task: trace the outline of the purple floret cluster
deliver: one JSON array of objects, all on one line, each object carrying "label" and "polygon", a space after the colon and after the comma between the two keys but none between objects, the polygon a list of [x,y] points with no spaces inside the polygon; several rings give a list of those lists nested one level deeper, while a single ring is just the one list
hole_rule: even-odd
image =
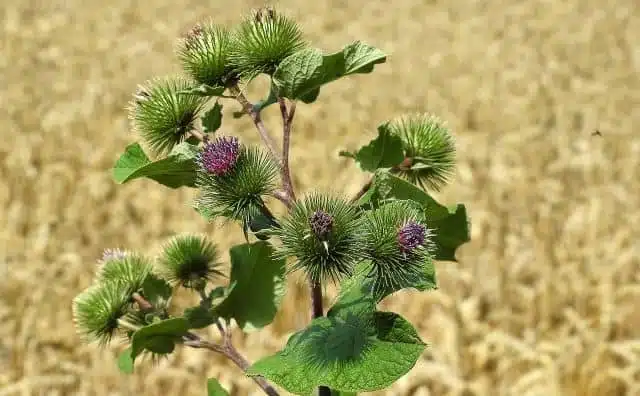
[{"label": "purple floret cluster", "polygon": [[322,239],[326,237],[332,229],[334,220],[332,216],[328,213],[322,210],[316,210],[309,219],[310,226],[313,232],[318,238]]},{"label": "purple floret cluster", "polygon": [[199,156],[198,161],[201,167],[208,172],[220,177],[230,172],[234,167],[238,159],[240,148],[239,140],[235,137],[220,137],[215,140],[210,142],[207,142]]},{"label": "purple floret cluster", "polygon": [[426,228],[425,226],[414,221],[409,221],[403,225],[398,232],[398,236],[397,237],[401,250],[405,253],[411,252],[417,248],[424,245],[426,237]]}]

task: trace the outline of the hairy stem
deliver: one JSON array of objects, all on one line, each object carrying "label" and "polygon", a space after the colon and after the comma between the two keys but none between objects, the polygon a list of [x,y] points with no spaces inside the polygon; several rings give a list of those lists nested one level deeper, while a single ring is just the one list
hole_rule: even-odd
[{"label": "hairy stem", "polygon": [[295,102],[292,102],[288,111],[287,109],[285,99],[279,96],[278,101],[280,108],[283,121],[283,132],[282,155],[282,182],[285,193],[286,193],[291,201],[295,201],[295,195],[291,178],[291,174],[289,166],[289,155],[292,123],[296,107]]},{"label": "hairy stem", "polygon": [[257,129],[260,136],[264,143],[280,166],[282,167],[282,159],[273,140],[269,134],[261,118],[260,112],[256,110],[255,106],[249,102],[249,101],[245,96],[237,85],[230,87],[231,92],[242,106],[245,113],[249,115]]}]

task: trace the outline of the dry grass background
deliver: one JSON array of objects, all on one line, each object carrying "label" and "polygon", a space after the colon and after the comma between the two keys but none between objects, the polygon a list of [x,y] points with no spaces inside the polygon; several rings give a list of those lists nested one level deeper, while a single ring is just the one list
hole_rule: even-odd
[{"label": "dry grass background", "polygon": [[[315,185],[354,193],[365,178],[351,163],[336,156],[338,148],[355,148],[372,137],[378,123],[406,111],[431,111],[447,119],[457,139],[460,159],[457,177],[438,197],[448,203],[465,202],[473,221],[472,241],[459,252],[460,263],[438,263],[441,290],[423,295],[403,294],[386,303],[414,322],[431,347],[409,375],[400,380],[387,394],[418,395],[593,396],[640,395],[640,179],[637,175],[640,163],[640,9],[633,0],[429,1],[280,1],[280,5],[300,20],[310,40],[326,50],[335,50],[354,39],[363,39],[391,53],[390,60],[371,75],[350,78],[325,87],[319,103],[299,108],[292,153],[299,192]],[[158,366],[143,365],[134,376],[122,377],[114,363],[115,350],[100,351],[80,343],[71,321],[70,300],[90,282],[96,259],[104,247],[123,247],[151,252],[172,233],[207,230],[225,247],[241,238],[204,223],[189,207],[192,191],[172,191],[146,180],[116,187],[110,176],[110,166],[132,136],[123,110],[136,84],[154,76],[178,71],[172,55],[173,39],[201,18],[211,16],[227,24],[262,1],[63,1],[3,0],[0,9],[0,236],[0,395],[200,395],[206,376],[217,376],[237,394],[258,394],[251,383],[217,357],[202,351],[185,350]],[[306,291],[294,285],[275,323],[263,332],[236,338],[252,361],[284,344],[289,332],[307,319]],[[252,125],[238,121],[233,131],[255,141]],[[597,127],[604,136],[590,136]]]}]

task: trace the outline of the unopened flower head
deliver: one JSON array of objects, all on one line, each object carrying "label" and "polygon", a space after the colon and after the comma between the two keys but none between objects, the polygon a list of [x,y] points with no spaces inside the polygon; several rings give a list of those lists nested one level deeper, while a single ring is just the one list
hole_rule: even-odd
[{"label": "unopened flower head", "polygon": [[127,251],[117,248],[109,248],[104,250],[101,259],[97,262],[101,265],[107,262],[108,261],[122,259],[126,257],[129,253]]},{"label": "unopened flower head", "polygon": [[310,216],[309,221],[312,230],[316,237],[322,240],[326,238],[331,231],[333,227],[333,223],[334,221],[333,216],[323,210],[317,210]]},{"label": "unopened flower head", "polygon": [[220,137],[213,141],[207,142],[199,156],[198,161],[200,165],[204,170],[217,176],[222,176],[228,174],[235,166],[239,156],[240,150],[240,145],[238,139],[235,137]]},{"label": "unopened flower head", "polygon": [[397,239],[401,249],[404,253],[413,252],[417,248],[424,246],[426,235],[426,228],[425,226],[414,221],[408,221],[399,229]]}]

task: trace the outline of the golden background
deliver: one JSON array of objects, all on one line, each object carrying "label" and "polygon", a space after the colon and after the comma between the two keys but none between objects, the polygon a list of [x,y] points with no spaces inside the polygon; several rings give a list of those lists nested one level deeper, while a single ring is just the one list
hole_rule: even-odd
[{"label": "golden background", "polygon": [[[447,120],[457,140],[459,163],[456,179],[437,197],[448,204],[466,203],[472,222],[472,241],[459,251],[459,263],[438,262],[440,290],[426,294],[404,293],[387,304],[413,322],[431,347],[413,370],[390,389],[388,394],[417,395],[593,396],[640,395],[640,179],[638,175],[640,160],[640,8],[633,0],[495,1],[382,0],[280,1],[277,5],[299,20],[309,40],[328,52],[359,38],[391,54],[372,74],[347,78],[324,87],[318,103],[299,106],[294,128],[292,159],[299,194],[314,186],[354,193],[366,178],[351,162],[336,155],[340,149],[355,149],[373,137],[378,124],[404,112],[429,111]],[[53,1],[3,0],[0,9],[0,297],[0,395],[203,395],[205,378],[214,375],[237,394],[260,394],[254,384],[209,351],[183,350],[158,365],[140,364],[132,377],[119,374],[115,361],[117,347],[101,351],[80,342],[71,320],[71,299],[89,284],[103,247],[120,247],[153,253],[173,233],[207,231],[223,246],[243,241],[238,229],[207,225],[190,207],[193,191],[168,189],[151,181],[139,180],[118,187],[109,170],[126,145],[134,140],[124,108],[139,82],[179,71],[173,52],[175,39],[198,21],[211,17],[228,25],[262,1]],[[304,326],[308,316],[306,289],[293,284],[276,322],[260,333],[234,336],[252,362],[284,345],[289,332]],[[229,121],[236,104],[226,106],[224,130],[257,142],[256,133],[247,120]],[[278,121],[275,106],[265,116],[273,127]]]}]

